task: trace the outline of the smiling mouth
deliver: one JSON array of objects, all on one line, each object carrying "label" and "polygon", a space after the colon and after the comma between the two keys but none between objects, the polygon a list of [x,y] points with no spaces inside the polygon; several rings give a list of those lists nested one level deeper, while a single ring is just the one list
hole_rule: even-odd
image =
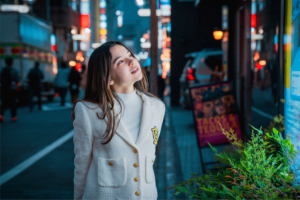
[{"label": "smiling mouth", "polygon": [[130,73],[133,74],[134,74],[139,71],[139,68],[136,68],[135,70]]}]

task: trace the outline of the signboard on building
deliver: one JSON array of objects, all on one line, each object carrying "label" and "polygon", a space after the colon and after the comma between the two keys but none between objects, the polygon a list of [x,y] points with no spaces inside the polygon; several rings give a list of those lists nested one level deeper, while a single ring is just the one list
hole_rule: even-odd
[{"label": "signboard on building", "polygon": [[240,140],[242,137],[239,121],[238,113],[235,99],[233,95],[233,88],[231,82],[222,82],[220,83],[213,83],[208,85],[204,85],[194,86],[190,88],[190,92],[192,101],[193,111],[195,126],[198,139],[198,145],[201,147],[208,146],[208,142],[213,145],[224,144],[230,143],[229,142],[225,135],[224,135],[220,126],[221,125],[223,129],[229,131],[231,128]]}]

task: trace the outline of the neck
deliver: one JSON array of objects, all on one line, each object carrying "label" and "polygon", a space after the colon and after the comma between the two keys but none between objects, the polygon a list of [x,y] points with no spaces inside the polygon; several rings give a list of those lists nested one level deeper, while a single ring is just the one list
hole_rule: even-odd
[{"label": "neck", "polygon": [[119,86],[114,84],[113,86],[112,84],[113,91],[117,93],[129,94],[133,92],[134,90],[134,89],[133,85],[125,86]]}]

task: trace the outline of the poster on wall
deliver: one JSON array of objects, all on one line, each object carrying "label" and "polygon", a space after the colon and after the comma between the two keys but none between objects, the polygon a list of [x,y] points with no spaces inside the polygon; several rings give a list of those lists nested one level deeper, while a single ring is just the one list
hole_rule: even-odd
[{"label": "poster on wall", "polygon": [[235,99],[233,95],[233,88],[231,82],[222,82],[220,83],[216,83],[205,85],[194,86],[190,88],[190,93],[193,104],[193,112],[199,148],[200,147],[208,146],[208,142],[212,145],[224,144],[228,144],[229,142],[225,135],[222,132],[220,125],[221,124],[222,128],[228,131],[232,128],[240,140],[242,137],[238,115],[237,107]]},{"label": "poster on wall", "polygon": [[[300,36],[300,0],[286,0],[286,31],[286,37],[291,39],[287,41],[285,53],[285,80],[284,101],[285,99],[284,112],[285,127],[284,136],[289,137],[294,146],[294,149],[297,153],[296,157],[292,164],[291,168],[296,172],[300,167],[300,136],[299,132],[300,128]],[[295,176],[297,181],[300,181],[300,176],[297,172]]]}]

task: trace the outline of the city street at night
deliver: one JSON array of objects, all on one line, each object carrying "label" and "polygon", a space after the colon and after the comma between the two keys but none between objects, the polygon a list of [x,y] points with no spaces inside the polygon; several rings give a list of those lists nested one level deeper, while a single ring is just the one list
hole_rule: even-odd
[{"label": "city street at night", "polygon": [[289,200],[300,199],[300,0],[0,0],[0,199],[7,200],[43,199],[82,200],[112,200],[223,199],[234,200],[257,199],[284,199]]}]

